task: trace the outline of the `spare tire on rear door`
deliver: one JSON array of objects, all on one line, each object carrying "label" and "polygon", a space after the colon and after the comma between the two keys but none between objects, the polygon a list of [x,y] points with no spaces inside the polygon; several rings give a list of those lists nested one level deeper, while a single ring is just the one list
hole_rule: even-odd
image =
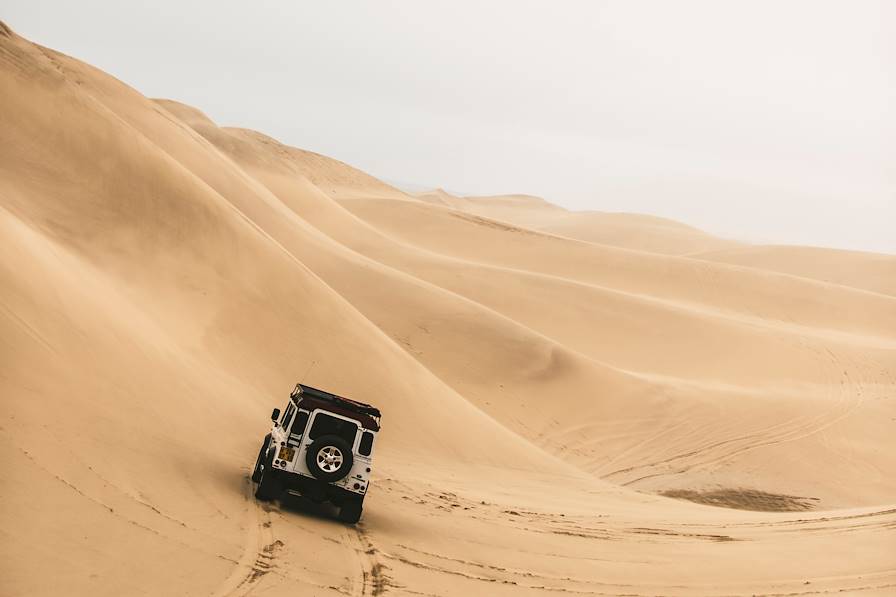
[{"label": "spare tire on rear door", "polygon": [[306,455],[306,463],[309,470],[314,477],[325,482],[334,482],[346,476],[352,468],[353,458],[351,447],[345,440],[335,435],[326,435],[316,439],[308,448]]}]

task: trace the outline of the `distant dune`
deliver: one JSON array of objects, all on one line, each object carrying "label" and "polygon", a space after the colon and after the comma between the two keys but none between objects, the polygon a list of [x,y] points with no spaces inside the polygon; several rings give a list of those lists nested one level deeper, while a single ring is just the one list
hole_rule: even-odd
[{"label": "distant dune", "polygon": [[785,273],[884,294],[896,297],[896,256],[813,247],[789,246],[743,246],[727,250],[719,250],[693,255],[698,258]]},{"label": "distant dune", "polygon": [[418,198],[431,203],[436,203],[478,215],[561,236],[595,243],[675,255],[737,247],[739,243],[715,238],[697,229],[669,219],[641,214],[592,212],[571,212],[550,203],[541,198],[525,195],[514,195],[479,197],[455,197],[439,189],[431,192],[415,194]]},{"label": "distant dune", "polygon": [[[3,595],[727,595],[894,594],[896,578],[896,257],[811,247],[757,246],[720,239],[684,224],[649,215],[568,211],[535,196],[460,197],[441,190],[410,195],[338,160],[282,144],[260,132],[219,126],[198,109],[170,100],[153,100],[88,64],[29,42],[2,25],[0,32],[0,377],[3,405],[0,505]],[[252,497],[248,475],[273,407],[283,407],[290,388],[306,372],[305,382],[375,404],[385,413],[372,486],[360,526],[341,525],[322,509],[291,500],[264,507]]]}]

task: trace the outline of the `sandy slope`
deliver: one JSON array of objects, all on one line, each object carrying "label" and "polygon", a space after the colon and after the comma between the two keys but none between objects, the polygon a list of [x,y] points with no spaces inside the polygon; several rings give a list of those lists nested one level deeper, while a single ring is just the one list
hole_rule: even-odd
[{"label": "sandy slope", "polygon": [[[196,109],[167,100],[152,101],[98,70],[3,31],[0,35],[0,332],[2,556],[0,591],[3,595],[488,594],[815,594],[829,592],[893,593],[896,584],[896,462],[895,449],[896,315],[889,257],[816,250],[810,258],[774,248],[738,246],[673,222],[647,216],[569,213],[535,198],[458,198],[442,192],[413,198],[339,161],[290,147],[250,130],[220,128]],[[380,405],[386,414],[374,482],[361,525],[353,529],[333,521],[326,509],[291,500],[264,507],[252,498],[247,476],[270,411],[313,363],[306,381]]]},{"label": "sandy slope", "polygon": [[785,273],[867,290],[896,297],[896,256],[812,247],[790,246],[748,246],[734,249],[713,251],[692,255],[698,258]]},{"label": "sandy slope", "polygon": [[700,230],[669,219],[641,214],[594,212],[571,212],[537,197],[524,195],[508,195],[481,197],[462,197],[438,189],[413,195],[423,201],[529,229],[593,243],[663,254],[684,256],[768,270],[852,287],[890,295],[896,294],[896,256],[806,246],[757,246],[716,238]]},{"label": "sandy slope", "polygon": [[414,195],[424,201],[530,229],[590,242],[672,255],[682,255],[699,252],[721,250],[739,246],[739,243],[713,237],[697,229],[669,219],[641,214],[594,212],[571,212],[550,203],[541,198],[527,195],[509,195],[478,197],[457,197],[441,189]]}]

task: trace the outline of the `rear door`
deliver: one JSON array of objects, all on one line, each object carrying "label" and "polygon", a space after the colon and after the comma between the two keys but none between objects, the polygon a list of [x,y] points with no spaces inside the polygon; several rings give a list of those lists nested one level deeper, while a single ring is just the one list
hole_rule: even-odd
[{"label": "rear door", "polygon": [[302,447],[300,451],[300,462],[304,465],[308,448],[316,439],[325,435],[335,435],[346,441],[354,454],[356,443],[356,439],[359,429],[359,424],[353,420],[330,412],[315,410],[312,414],[307,429],[302,439]]}]

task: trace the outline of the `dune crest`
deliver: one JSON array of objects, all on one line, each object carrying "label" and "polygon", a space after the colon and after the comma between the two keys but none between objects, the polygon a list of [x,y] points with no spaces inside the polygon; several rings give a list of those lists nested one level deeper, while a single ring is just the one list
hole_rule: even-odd
[{"label": "dune crest", "polygon": [[[895,589],[896,461],[896,295],[892,257],[809,248],[747,247],[662,218],[633,214],[573,213],[532,196],[458,197],[441,189],[412,196],[336,159],[288,146],[260,132],[220,126],[200,110],[172,100],[152,100],[96,68],[23,39],[0,22],[0,382],[3,394],[1,490],[3,595],[490,594],[729,594],[890,593]],[[282,408],[289,390],[302,374],[311,383],[380,406],[385,418],[363,524],[346,528],[322,509],[292,500],[264,507],[252,497],[248,475],[273,406]]]}]

